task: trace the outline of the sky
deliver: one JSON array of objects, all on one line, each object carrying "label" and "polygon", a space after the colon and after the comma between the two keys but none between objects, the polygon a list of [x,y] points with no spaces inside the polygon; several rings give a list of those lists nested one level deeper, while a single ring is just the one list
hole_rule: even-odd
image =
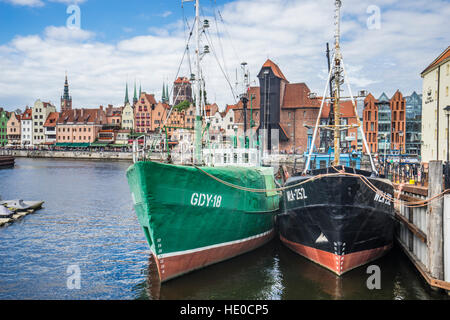
[{"label": "sky", "polygon": [[[10,110],[32,106],[36,100],[49,101],[59,108],[66,71],[74,108],[95,108],[101,105],[123,106],[126,82],[132,97],[134,84],[161,99],[163,83],[173,83],[177,76],[189,76],[194,65],[193,55],[195,44],[190,42],[189,57],[182,60],[195,9],[193,3],[179,0],[123,0],[0,0],[0,107]],[[251,85],[259,85],[257,75],[266,59],[276,62],[290,83],[305,82],[312,91],[322,95],[327,77],[326,43],[334,44],[334,0],[201,0],[201,15],[211,23],[201,40],[201,46],[209,45],[211,52],[202,58],[202,72],[205,78],[208,103],[216,102],[222,110],[229,104],[236,103],[236,95],[243,92],[241,62],[247,62],[250,71]],[[420,74],[450,43],[448,24],[450,20],[450,0],[343,0],[341,33],[342,37],[341,47],[348,76],[354,94],[363,89],[373,93],[377,97],[384,91],[390,98],[398,88],[405,95],[422,91],[422,80]]]}]

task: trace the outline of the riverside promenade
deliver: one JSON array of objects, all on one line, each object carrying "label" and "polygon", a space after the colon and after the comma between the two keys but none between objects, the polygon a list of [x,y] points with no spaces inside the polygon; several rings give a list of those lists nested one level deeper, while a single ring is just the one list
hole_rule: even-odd
[{"label": "riverside promenade", "polygon": [[94,151],[72,150],[4,150],[3,152],[8,155],[18,158],[55,158],[74,159],[107,160],[117,160],[132,161],[133,157],[132,152],[108,151]]}]

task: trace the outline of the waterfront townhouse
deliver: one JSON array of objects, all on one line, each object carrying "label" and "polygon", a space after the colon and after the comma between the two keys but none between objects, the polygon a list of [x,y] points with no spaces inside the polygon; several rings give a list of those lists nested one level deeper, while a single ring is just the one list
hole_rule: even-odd
[{"label": "waterfront townhouse", "polygon": [[384,92],[376,101],[374,98],[374,102],[377,107],[378,116],[377,121],[378,122],[377,131],[378,153],[383,155],[385,150],[387,152],[391,150],[391,143],[390,145],[391,137],[391,105],[390,100]]},{"label": "waterfront townhouse", "polygon": [[117,145],[128,145],[130,141],[131,130],[125,129],[120,129],[122,130],[118,130],[115,141],[116,146]]},{"label": "waterfront townhouse", "polygon": [[[377,105],[378,101],[370,92],[369,95],[365,98],[364,102],[363,119],[363,129],[367,142],[367,144],[372,154],[376,153],[378,150],[378,107]],[[367,152],[366,148],[364,146],[362,151]]]},{"label": "waterfront townhouse", "polygon": [[407,154],[412,155],[420,156],[421,152],[422,128],[421,129],[422,121],[422,94],[418,94],[414,91],[410,96],[405,97],[406,103],[406,129],[405,148]]},{"label": "waterfront townhouse", "polygon": [[390,100],[384,92],[377,100],[371,93],[364,99],[363,120],[363,126],[365,135],[371,152],[383,154],[386,150],[387,153],[407,154],[413,156],[419,156],[421,145],[421,106],[422,96],[414,92],[409,96],[404,96],[398,89]]},{"label": "waterfront townhouse", "polygon": [[107,124],[106,114],[102,107],[98,109],[77,109],[67,110],[60,113],[57,123],[56,145],[58,146],[70,144],[76,144],[83,146],[93,143],[98,139],[99,133],[103,126]]},{"label": "waterfront townhouse", "polygon": [[[209,104],[205,106],[205,111],[206,117],[208,117],[212,116],[217,112],[219,111],[218,105],[215,103],[211,104]],[[195,115],[194,118],[195,120]]]},{"label": "waterfront townhouse", "polygon": [[7,131],[7,125],[9,118],[9,113],[1,108],[0,109],[0,146],[4,146],[8,144]]},{"label": "waterfront townhouse", "polygon": [[59,112],[51,112],[47,118],[44,124],[44,132],[45,140],[44,144],[47,145],[53,145],[56,143],[57,135],[57,124],[59,117]]},{"label": "waterfront townhouse", "polygon": [[[260,87],[250,87],[247,92],[248,101],[247,106],[246,113],[246,117],[244,117],[244,106],[241,100],[235,105],[227,105],[225,110],[233,109],[234,111],[235,124],[237,124],[239,128],[239,135],[242,135],[244,128],[244,121],[246,121],[246,128],[248,134],[255,134],[259,126],[260,106]],[[213,108],[211,110],[211,115],[214,115]]]},{"label": "waterfront townhouse", "polygon": [[20,145],[21,141],[21,115],[14,112],[12,112],[7,124],[7,133],[8,145],[15,146],[16,146]]},{"label": "waterfront townhouse", "polygon": [[392,150],[398,150],[400,154],[404,154],[406,150],[405,140],[406,126],[406,101],[401,93],[398,89],[390,101],[391,113],[392,118],[391,121],[391,146]]},{"label": "waterfront townhouse", "polygon": [[122,111],[122,121],[121,128],[124,130],[130,130],[130,131],[134,130],[134,110],[130,103],[129,102],[125,104]]},{"label": "waterfront townhouse", "polygon": [[149,94],[142,92],[138,100],[134,106],[134,131],[138,133],[149,133],[155,131],[155,126],[160,124],[162,119],[164,120],[167,115],[167,110],[157,103],[155,99],[154,94]]},{"label": "waterfront townhouse", "polygon": [[21,145],[24,146],[32,146],[33,136],[33,126],[32,109],[27,106],[24,112],[21,117]]},{"label": "waterfront townhouse", "polygon": [[107,120],[107,124],[113,126],[118,127],[120,128],[122,124],[122,118],[123,108],[125,107],[113,107],[112,105],[108,105],[108,106],[105,111],[106,113]]},{"label": "waterfront townhouse", "polygon": [[33,123],[32,144],[35,146],[40,145],[45,143],[44,124],[48,116],[52,112],[56,112],[56,107],[52,105],[52,104],[48,102],[44,102],[37,100],[32,108]]},{"label": "waterfront townhouse", "polygon": [[428,162],[431,160],[447,160],[449,156],[448,146],[449,114],[446,110],[450,109],[450,94],[449,90],[450,84],[450,45],[420,74],[423,80],[422,115],[422,139],[423,143],[421,151],[422,158],[422,162]]}]

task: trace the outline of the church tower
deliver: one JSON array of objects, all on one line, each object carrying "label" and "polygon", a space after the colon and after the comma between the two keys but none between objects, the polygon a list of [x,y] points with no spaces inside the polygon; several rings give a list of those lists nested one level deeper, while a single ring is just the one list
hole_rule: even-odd
[{"label": "church tower", "polygon": [[129,103],[128,88],[128,82],[126,85],[126,90],[124,104],[125,105]]},{"label": "church tower", "polygon": [[69,87],[68,82],[67,75],[66,73],[65,80],[64,89],[64,93],[62,97],[61,98],[61,112],[63,112],[67,110],[72,110],[72,98],[69,94]]},{"label": "church tower", "polygon": [[162,103],[164,103],[168,104],[169,102],[168,85],[167,86],[164,82],[163,84],[162,97]]},{"label": "church tower", "polygon": [[136,88],[136,82],[135,80],[134,87],[134,93],[133,102],[133,106],[137,104],[138,100]]}]

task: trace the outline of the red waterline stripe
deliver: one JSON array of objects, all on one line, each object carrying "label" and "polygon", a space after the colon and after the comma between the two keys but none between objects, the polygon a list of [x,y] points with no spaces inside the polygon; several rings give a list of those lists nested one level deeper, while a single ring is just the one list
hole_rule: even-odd
[{"label": "red waterline stripe", "polygon": [[227,243],[221,246],[213,246],[207,249],[202,249],[198,251],[190,251],[185,254],[179,254],[172,256],[168,256],[160,258],[153,253],[157,262],[158,270],[161,282],[169,280],[195,270],[203,268],[209,265],[229,259],[258,248],[273,238],[274,233],[273,228],[271,231],[264,233],[259,237],[252,237],[242,240]]},{"label": "red waterline stripe", "polygon": [[386,253],[392,248],[392,244],[377,248],[365,250],[343,255],[339,255],[300,244],[288,240],[280,235],[281,240],[288,248],[310,260],[324,267],[338,275],[341,275],[349,271],[365,264],[379,258]]}]

